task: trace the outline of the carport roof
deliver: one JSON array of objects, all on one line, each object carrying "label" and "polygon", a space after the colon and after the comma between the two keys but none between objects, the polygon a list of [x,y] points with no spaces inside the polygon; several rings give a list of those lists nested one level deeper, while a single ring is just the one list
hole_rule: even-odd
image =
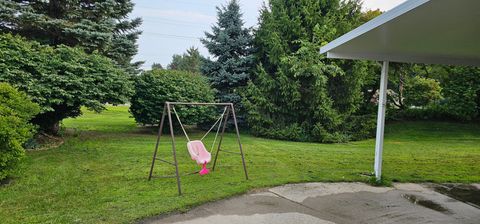
[{"label": "carport roof", "polygon": [[319,53],[327,53],[327,58],[352,59],[362,59],[384,61],[404,62],[434,64],[461,65],[480,66],[480,0],[409,0],[368,22],[322,47]]}]

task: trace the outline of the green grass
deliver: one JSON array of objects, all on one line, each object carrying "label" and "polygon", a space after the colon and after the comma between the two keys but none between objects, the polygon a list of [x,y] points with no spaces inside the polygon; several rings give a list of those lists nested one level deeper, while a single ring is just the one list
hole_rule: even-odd
[{"label": "green grass", "polygon": [[[25,161],[22,175],[15,178],[11,184],[0,187],[0,223],[128,223],[147,217],[174,211],[184,211],[196,205],[242,193],[252,189],[289,183],[319,181],[368,181],[369,177],[363,174],[372,172],[374,153],[374,139],[344,144],[323,144],[290,142],[262,139],[243,134],[242,141],[245,151],[250,180],[244,180],[240,156],[220,153],[218,171],[203,177],[195,175],[182,177],[183,196],[177,196],[175,179],[161,179],[147,180],[155,139],[154,129],[137,128],[126,107],[108,107],[108,111],[98,114],[87,111],[81,118],[65,120],[65,143],[61,147],[44,151],[29,152]],[[480,125],[433,122],[407,122],[388,124],[386,128],[383,173],[389,180],[404,182],[480,182]],[[177,134],[180,171],[184,173],[200,169],[189,158],[185,146],[185,139]],[[164,138],[158,156],[171,160],[170,139]],[[233,134],[228,134],[224,142],[225,149],[232,151],[238,148]],[[158,163],[154,174],[161,175],[175,172],[173,167]]]}]

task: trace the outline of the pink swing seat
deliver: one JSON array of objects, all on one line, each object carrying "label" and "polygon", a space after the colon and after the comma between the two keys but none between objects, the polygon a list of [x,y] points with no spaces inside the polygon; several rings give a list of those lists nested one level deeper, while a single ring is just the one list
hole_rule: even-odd
[{"label": "pink swing seat", "polygon": [[227,110],[227,106],[226,105],[222,114],[207,132],[200,140],[195,140],[191,141],[174,107],[172,108],[181,127],[188,141],[187,144],[187,148],[192,160],[196,160],[197,164],[202,165],[202,169],[199,172],[200,175],[205,175],[209,173],[209,169],[206,168],[207,163],[211,162],[211,153],[207,151],[207,150],[202,141],[210,132],[213,129],[218,125],[217,131],[212,146],[212,150],[214,146],[223,120],[223,118]]},{"label": "pink swing seat", "polygon": [[187,147],[192,160],[194,160],[200,165],[207,163],[209,163],[211,160],[211,155],[206,149],[202,141],[198,140],[192,140],[194,141],[190,141],[187,143]]},{"label": "pink swing seat", "polygon": [[198,140],[192,140],[194,141],[189,141],[187,144],[188,151],[190,155],[192,160],[196,160],[197,164],[202,165],[202,169],[199,173],[200,175],[204,175],[209,173],[209,171],[206,167],[206,164],[210,162],[211,160],[211,155],[206,149],[202,141]]}]

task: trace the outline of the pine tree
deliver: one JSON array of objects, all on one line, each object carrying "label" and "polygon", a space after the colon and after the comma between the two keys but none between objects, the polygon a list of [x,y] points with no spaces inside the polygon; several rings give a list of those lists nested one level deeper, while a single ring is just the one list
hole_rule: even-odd
[{"label": "pine tree", "polygon": [[141,18],[128,19],[128,15],[133,9],[134,4],[129,0],[51,0],[47,1],[27,0],[4,0],[0,2],[0,32],[7,33],[17,34],[44,44],[55,46],[62,45],[82,47],[88,54],[96,51],[114,60],[121,66],[131,73],[134,73],[142,63],[131,63],[132,58],[137,52],[137,48],[136,41],[140,33],[137,29],[141,23]]},{"label": "pine tree", "polygon": [[173,55],[172,60],[172,61],[167,67],[168,69],[184,71],[187,71],[195,73],[200,73],[201,64],[204,59],[205,61],[205,59],[200,53],[198,49],[199,48],[191,47],[187,50],[187,52],[181,55],[176,55],[178,54]]},{"label": "pine tree", "polygon": [[156,69],[163,70],[163,66],[159,63],[154,63],[151,65],[151,69],[153,70]]},{"label": "pine tree", "polygon": [[248,122],[254,134],[267,137],[300,141],[341,142],[365,137],[372,133],[371,119],[360,116],[355,116],[362,101],[362,88],[365,78],[368,74],[368,69],[363,62],[342,61],[338,60],[334,61],[326,59],[318,52],[321,46],[357,26],[361,21],[361,5],[358,0],[343,1],[339,0],[271,0],[267,6],[262,9],[258,28],[255,34],[255,46],[257,58],[257,67],[254,79],[247,90],[248,100],[244,103],[248,111]]},{"label": "pine tree", "polygon": [[217,7],[217,23],[212,28],[212,33],[205,32],[205,38],[201,40],[204,45],[208,50],[210,54],[214,56],[214,60],[206,59],[202,65],[202,74],[208,77],[212,85],[217,91],[217,99],[221,102],[233,102],[238,110],[239,123],[243,123],[244,117],[242,115],[243,107],[241,103],[242,99],[239,93],[242,87],[245,87],[250,77],[249,73],[253,65],[252,42],[253,40],[250,29],[244,28],[244,24],[240,10],[240,6],[236,0],[232,0],[225,6]]}]

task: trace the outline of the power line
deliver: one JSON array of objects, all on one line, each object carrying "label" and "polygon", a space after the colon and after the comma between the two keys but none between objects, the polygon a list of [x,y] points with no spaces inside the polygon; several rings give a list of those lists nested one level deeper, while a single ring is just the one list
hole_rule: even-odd
[{"label": "power line", "polygon": [[[155,18],[155,20],[163,20],[173,22],[175,22],[189,24],[200,25],[204,25],[205,23],[194,22],[182,20],[178,20],[172,19],[161,17],[146,16],[142,16],[142,18],[147,18],[145,17]],[[212,20],[212,23],[216,22]]]},{"label": "power line", "polygon": [[[174,19],[165,18],[154,16],[142,16],[142,18],[149,17],[153,18],[158,19],[169,21],[176,22],[186,23],[199,25],[203,25],[203,23],[194,22],[182,20],[178,20]],[[162,9],[153,7],[141,7],[135,6],[135,8],[151,10],[158,10],[162,11],[166,9]],[[204,15],[208,17],[211,15]],[[212,16],[212,19],[216,18],[213,16]],[[214,22],[213,20],[211,21]]]},{"label": "power line", "polygon": [[193,39],[197,39],[197,40],[201,39],[200,37],[188,36],[178,35],[168,34],[152,32],[144,32],[146,31],[142,32],[148,34],[156,35],[167,38],[176,38]]},{"label": "power line", "polygon": [[199,27],[199,25],[202,25],[209,26],[205,24],[198,24],[182,22],[178,22],[173,20],[160,21],[164,19],[155,20],[147,19],[142,19],[146,22],[153,23],[166,24],[180,26],[197,27]]},{"label": "power line", "polygon": [[[207,4],[203,2],[195,1],[186,1],[177,0],[173,1],[176,2],[173,4],[177,3],[189,5],[205,6],[214,7],[216,6],[213,4]],[[147,6],[137,5],[136,3],[135,7],[149,8],[151,8]]]}]

